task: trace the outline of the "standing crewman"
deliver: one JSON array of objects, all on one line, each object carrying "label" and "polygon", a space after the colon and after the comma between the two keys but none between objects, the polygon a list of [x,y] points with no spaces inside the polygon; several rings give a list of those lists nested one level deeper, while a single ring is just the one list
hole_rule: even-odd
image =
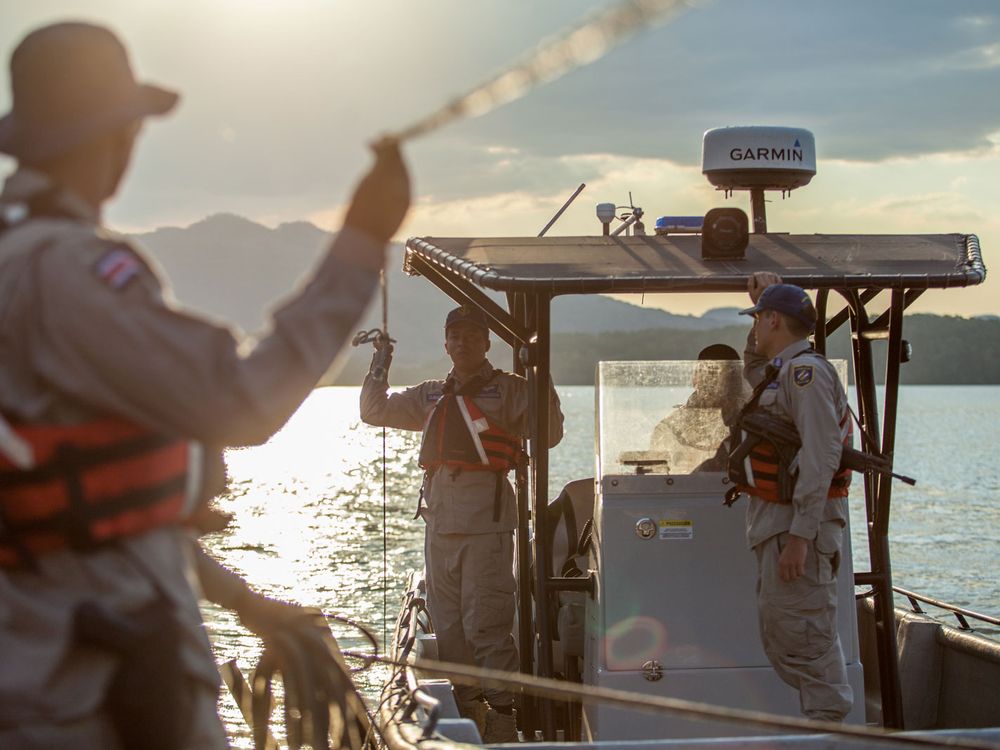
[{"label": "standing crewman", "polygon": [[102,227],[102,209],[120,186],[144,118],[169,112],[179,97],[170,91],[136,82],[123,45],[109,29],[84,23],[61,23],[37,29],[22,41],[11,56],[12,111],[0,120],[0,151],[18,159],[0,197],[0,686],[0,747],[7,749],[223,748],[228,745],[215,709],[219,679],[188,574],[195,568],[210,598],[236,610],[246,625],[262,632],[284,607],[249,591],[242,580],[207,557],[188,532],[192,522],[211,521],[203,502],[220,487],[222,447],[262,443],[284,424],[325,372],[356,324],[375,288],[386,245],[409,207],[409,178],[395,145],[379,145],[375,165],[358,186],[339,234],[305,288],[275,313],[273,331],[247,352],[229,331],[171,307],[164,285],[138,247]]},{"label": "standing crewman", "polygon": [[[746,376],[755,389],[748,406],[792,424],[801,438],[801,449],[789,460],[767,441],[757,444],[743,461],[731,461],[730,469],[741,491],[749,495],[746,537],[758,560],[758,616],[763,648],[779,677],[799,691],[802,714],[815,720],[842,721],[851,709],[853,698],[837,628],[837,577],[848,514],[847,498],[851,472],[839,470],[843,448],[851,443],[851,419],[846,393],[832,365],[808,343],[807,338],[815,329],[818,315],[808,294],[798,286],[783,284],[776,274],[755,273],[747,283],[753,306],[741,312],[755,317],[744,358]],[[749,437],[742,432],[734,442]]]},{"label": "standing crewman", "polygon": [[[521,440],[528,435],[529,386],[523,377],[495,369],[486,357],[491,345],[485,314],[473,307],[459,307],[446,315],[444,347],[454,366],[445,380],[432,380],[388,396],[387,368],[373,367],[362,388],[360,404],[361,419],[371,425],[423,431],[419,463],[426,472],[421,496],[426,506],[418,509],[425,521],[425,560],[427,604],[435,631],[439,660],[515,672],[519,662],[512,630],[515,612],[514,546],[513,532],[517,525],[514,493],[506,475],[521,459]],[[455,689],[461,714],[477,722],[485,743],[518,741],[510,691],[459,685]],[[556,445],[563,435],[563,417],[555,390],[550,388],[549,447]]]}]

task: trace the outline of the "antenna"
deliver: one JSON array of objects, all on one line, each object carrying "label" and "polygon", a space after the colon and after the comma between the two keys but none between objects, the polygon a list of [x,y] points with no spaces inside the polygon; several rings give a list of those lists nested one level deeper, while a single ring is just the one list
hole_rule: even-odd
[{"label": "antenna", "polygon": [[579,186],[552,218],[539,233],[538,237],[543,237],[553,225],[561,216],[569,206],[583,190],[586,186],[586,184],[582,182]]},{"label": "antenna", "polygon": [[644,214],[643,209],[634,205],[631,191],[629,191],[629,204],[626,206],[616,206],[615,209],[628,209],[619,217],[624,223],[611,233],[611,236],[617,236],[624,231],[627,237],[627,230],[631,227],[632,234],[635,236],[646,236],[645,228],[641,219]]}]

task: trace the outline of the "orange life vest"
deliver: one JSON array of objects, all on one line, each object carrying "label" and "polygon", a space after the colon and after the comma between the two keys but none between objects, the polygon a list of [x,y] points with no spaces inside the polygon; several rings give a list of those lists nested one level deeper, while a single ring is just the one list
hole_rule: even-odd
[{"label": "orange life vest", "polygon": [[[788,471],[774,443],[762,439],[752,449],[745,460],[749,467],[745,470],[747,482],[736,486],[739,492],[755,496],[765,501],[782,504],[791,504],[791,497],[782,498],[779,480],[781,471]],[[827,494],[828,499],[844,497],[848,496],[853,472],[848,468],[841,468],[834,476]],[[849,448],[852,444],[853,426],[849,413],[842,418],[840,424],[843,445]]]},{"label": "orange life vest", "polygon": [[521,456],[521,439],[500,427],[479,408],[473,399],[496,374],[487,379],[474,379],[455,393],[453,380],[446,382],[443,394],[429,414],[425,423],[418,465],[426,471],[433,471],[443,466],[461,470],[505,473],[516,466]]},{"label": "orange life vest", "polygon": [[193,509],[188,507],[189,443],[160,435],[123,419],[107,418],[72,426],[29,424],[11,424],[14,434],[30,447],[35,465],[24,470],[0,454],[0,567],[28,564],[35,556],[69,547],[83,552],[119,538],[135,535],[184,519]]}]

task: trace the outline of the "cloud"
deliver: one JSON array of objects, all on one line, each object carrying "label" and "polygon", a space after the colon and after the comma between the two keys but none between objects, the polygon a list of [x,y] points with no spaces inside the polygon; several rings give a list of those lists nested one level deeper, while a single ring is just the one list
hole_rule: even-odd
[{"label": "cloud", "polygon": [[987,45],[979,46],[959,55],[956,59],[956,66],[960,69],[980,70],[985,69],[992,69],[1000,67],[1000,42]]},{"label": "cloud", "polygon": [[979,30],[991,28],[996,25],[997,21],[996,17],[985,15],[968,15],[955,18],[955,25],[960,28],[964,27],[973,30]]},{"label": "cloud", "polygon": [[[821,156],[869,161],[955,150],[981,149],[986,134],[1000,128],[1000,104],[994,93],[1000,86],[994,47],[979,30],[953,24],[949,7],[907,3],[754,3],[718,2],[703,10],[687,13],[674,23],[642,37],[598,63],[480,121],[478,137],[495,142],[504,136],[530,154],[563,154],[601,150],[642,157],[660,156],[690,164],[698,163],[701,131],[718,125],[772,123],[805,126],[816,132]],[[983,28],[997,16],[994,7],[976,2]]]},{"label": "cloud", "polygon": [[485,148],[486,153],[490,155],[515,155],[520,153],[520,149],[509,146],[491,145]]},{"label": "cloud", "polygon": [[[966,0],[957,12],[953,4],[891,0],[876,3],[715,0],[639,36],[602,59],[484,117],[459,123],[405,147],[417,194],[430,205],[457,206],[493,195],[520,196],[558,205],[581,181],[589,184],[580,204],[597,194],[624,203],[629,188],[644,206],[700,205],[713,200],[698,173],[702,131],[719,125],[775,123],[807,127],[815,133],[821,166],[832,162],[892,165],[932,154],[988,156],[1000,131],[1000,52],[995,41],[1000,15],[994,0]],[[538,43],[612,0],[549,0],[544,3],[448,0],[425,4],[372,0],[366,4],[302,2],[241,10],[237,3],[211,0],[150,4],[92,0],[89,13],[123,31],[142,76],[180,88],[185,97],[175,116],[146,128],[126,189],[113,215],[129,227],[195,220],[220,209],[255,217],[334,216],[371,160],[365,144],[377,134],[417,119],[496,72]],[[7,51],[28,28],[74,6],[66,0],[12,6],[0,35]],[[679,180],[653,178],[654,170],[677,175],[678,169],[692,170]],[[0,107],[8,103],[7,80],[0,80]],[[413,39],[427,37],[443,43],[414,45]]]}]

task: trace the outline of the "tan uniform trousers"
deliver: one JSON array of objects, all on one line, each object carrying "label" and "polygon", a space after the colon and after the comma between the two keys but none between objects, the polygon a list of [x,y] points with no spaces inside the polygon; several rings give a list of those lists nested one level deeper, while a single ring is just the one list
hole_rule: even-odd
[{"label": "tan uniform trousers", "polygon": [[[121,746],[116,732],[107,714],[102,711],[80,719],[56,723],[23,724],[10,728],[0,728],[0,748],[7,750],[118,750]],[[218,691],[199,680],[191,679],[189,715],[186,736],[183,743],[184,750],[223,750],[229,746],[223,726],[216,711]]]},{"label": "tan uniform trousers", "polygon": [[[512,633],[515,611],[515,582],[513,572],[513,533],[509,531],[479,534],[441,534],[428,530],[425,534],[425,552],[427,604],[435,631],[439,658],[446,661],[517,673],[519,667],[518,652]],[[459,702],[473,701],[482,694],[493,707],[512,705],[511,692],[490,688],[481,689],[470,686],[454,686]]]},{"label": "tan uniform trousers", "polygon": [[773,536],[754,547],[758,562],[758,612],[760,633],[765,652],[781,680],[799,690],[801,710],[806,717],[819,720],[842,721],[851,708],[853,700],[852,690],[847,680],[844,658],[837,629],[837,589],[836,580],[844,529],[838,520],[821,522],[816,539],[808,545],[804,575],[792,583],[780,580],[778,569],[779,556],[788,539],[788,532]]}]

